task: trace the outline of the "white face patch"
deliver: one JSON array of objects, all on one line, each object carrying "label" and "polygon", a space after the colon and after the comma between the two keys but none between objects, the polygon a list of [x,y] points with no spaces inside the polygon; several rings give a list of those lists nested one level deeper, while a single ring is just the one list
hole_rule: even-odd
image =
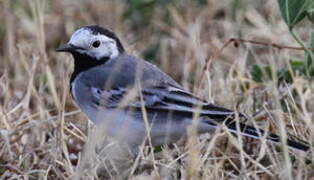
[{"label": "white face patch", "polygon": [[[115,40],[109,37],[102,34],[98,34],[96,35],[92,33],[89,29],[85,28],[81,28],[76,31],[75,31],[71,37],[70,41],[68,43],[83,49],[78,49],[77,51],[83,54],[86,54],[99,60],[104,57],[108,57],[111,59],[116,57],[119,55],[119,51]],[[97,47],[93,47],[93,43],[98,40],[101,44]]]}]

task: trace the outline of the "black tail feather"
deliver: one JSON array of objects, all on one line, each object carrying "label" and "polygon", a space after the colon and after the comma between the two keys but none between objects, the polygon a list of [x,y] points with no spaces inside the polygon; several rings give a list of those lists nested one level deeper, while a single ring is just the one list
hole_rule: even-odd
[{"label": "black tail feather", "polygon": [[[241,134],[242,135],[254,138],[260,138],[264,136],[265,136],[265,131],[261,129],[256,128],[251,126],[246,125],[242,123],[239,123],[239,131]],[[296,138],[295,136],[293,140],[292,137],[288,137],[287,142],[286,142],[289,147],[299,150],[306,151],[310,148],[310,145],[306,142]],[[230,119],[225,121],[225,124],[229,130],[235,133],[239,132],[238,131],[237,128],[237,124],[234,120]],[[274,134],[268,134],[267,136],[266,134],[266,139],[271,142],[278,143],[282,142],[281,138],[278,135]],[[218,125],[212,122],[207,122],[211,125],[215,126]]]}]

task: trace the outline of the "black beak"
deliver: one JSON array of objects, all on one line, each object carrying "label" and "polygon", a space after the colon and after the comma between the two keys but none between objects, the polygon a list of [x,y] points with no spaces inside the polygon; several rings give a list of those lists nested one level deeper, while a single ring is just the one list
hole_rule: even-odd
[{"label": "black beak", "polygon": [[68,52],[72,53],[77,51],[78,49],[85,50],[84,48],[79,47],[72,44],[63,44],[65,45],[61,45],[60,47],[55,50],[58,52]]},{"label": "black beak", "polygon": [[55,50],[58,52],[71,52],[75,51],[75,47],[73,45],[69,44],[65,44],[63,45],[62,45]]}]

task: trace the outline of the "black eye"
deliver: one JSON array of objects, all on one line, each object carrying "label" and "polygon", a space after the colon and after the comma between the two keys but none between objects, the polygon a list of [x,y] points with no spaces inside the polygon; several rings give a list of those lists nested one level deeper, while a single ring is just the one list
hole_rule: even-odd
[{"label": "black eye", "polygon": [[99,40],[95,40],[97,41],[94,41],[92,45],[94,48],[98,48],[100,46],[101,42]]}]

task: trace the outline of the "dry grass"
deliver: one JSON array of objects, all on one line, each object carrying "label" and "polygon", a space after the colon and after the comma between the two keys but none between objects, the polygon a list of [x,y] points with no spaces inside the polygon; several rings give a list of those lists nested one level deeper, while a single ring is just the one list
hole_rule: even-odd
[{"label": "dry grass", "polygon": [[[237,48],[228,46],[219,57],[211,60],[209,70],[202,74],[207,57],[217,52],[229,38],[236,37],[279,43],[292,46],[296,45],[279,15],[276,1],[251,1],[243,0],[243,6],[233,15],[232,5],[229,0],[220,1],[208,0],[208,5],[201,7],[187,1],[182,1],[178,6],[157,7],[150,20],[150,24],[137,29],[132,28],[133,21],[128,17],[123,17],[128,8],[122,1],[105,1],[95,0],[81,1],[42,0],[16,1],[2,0],[0,4],[0,98],[0,179],[63,179],[83,177],[93,178],[166,179],[309,179],[314,177],[313,164],[306,164],[305,159],[313,160],[313,148],[307,153],[302,153],[282,147],[280,151],[270,144],[260,141],[231,136],[222,127],[214,133],[196,138],[190,129],[187,142],[182,142],[170,147],[162,147],[162,151],[154,153],[147,147],[143,147],[137,158],[133,159],[123,152],[118,152],[115,143],[107,143],[105,151],[99,150],[97,155],[92,148],[97,145],[87,139],[99,139],[100,133],[86,133],[91,130],[85,117],[73,104],[69,95],[68,86],[69,75],[73,67],[71,59],[68,55],[56,54],[54,50],[61,42],[65,42],[74,30],[83,25],[96,23],[110,28],[116,32],[130,53],[139,55],[160,40],[159,50],[153,61],[166,72],[183,84],[185,88],[192,91],[197,95],[231,109],[236,109],[249,115],[259,112],[258,116],[251,122],[283,136],[288,132],[312,143],[313,133],[314,94],[312,82],[298,76],[294,77],[294,83],[278,87],[274,81],[267,81],[263,83],[256,83],[250,79],[249,66],[254,63],[269,63],[275,68],[286,67],[288,57],[299,57],[303,54],[297,51],[279,50],[266,47],[243,45]],[[305,41],[313,27],[307,24],[301,24],[297,31]],[[167,10],[171,23],[166,23],[161,18]],[[86,142],[91,143],[87,147],[82,155],[82,149]],[[288,110],[284,110],[280,102],[286,103]],[[167,35],[160,36],[160,31]]]}]

